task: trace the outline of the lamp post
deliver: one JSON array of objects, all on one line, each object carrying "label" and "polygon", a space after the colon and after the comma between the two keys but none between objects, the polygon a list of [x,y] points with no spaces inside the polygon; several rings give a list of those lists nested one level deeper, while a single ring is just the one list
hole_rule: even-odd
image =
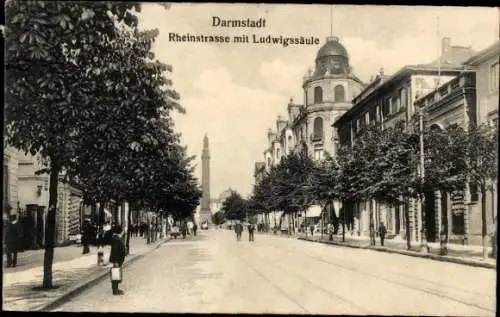
[{"label": "lamp post", "polygon": [[423,109],[423,105],[419,107],[419,128],[420,162],[420,181],[421,183],[419,196],[420,200],[421,216],[422,221],[421,236],[421,253],[428,253],[427,237],[425,217],[425,198],[424,191],[425,169],[425,165],[424,160],[425,162],[424,151],[424,141],[423,120],[424,114]]}]

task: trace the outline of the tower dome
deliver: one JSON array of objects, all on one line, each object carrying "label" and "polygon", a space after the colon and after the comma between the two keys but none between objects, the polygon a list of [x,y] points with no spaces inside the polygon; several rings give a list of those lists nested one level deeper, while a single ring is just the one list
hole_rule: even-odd
[{"label": "tower dome", "polygon": [[339,38],[330,36],[331,37],[327,37],[326,42],[319,50],[316,57],[315,64],[315,69],[314,76],[333,75],[342,75],[347,76],[349,72],[349,57],[347,51],[343,45],[339,42]]},{"label": "tower dome", "polygon": [[337,37],[327,37],[326,42],[319,50],[317,54],[316,60],[322,58],[322,57],[333,56],[343,56],[347,58],[348,58],[348,54],[347,51],[343,45],[339,42],[339,38]]}]

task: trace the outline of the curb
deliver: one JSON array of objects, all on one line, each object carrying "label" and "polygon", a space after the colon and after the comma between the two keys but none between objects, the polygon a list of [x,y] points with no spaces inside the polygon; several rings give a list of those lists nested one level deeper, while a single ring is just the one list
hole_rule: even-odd
[{"label": "curb", "polygon": [[436,255],[437,254],[423,254],[415,252],[402,250],[398,250],[386,248],[378,247],[355,245],[331,241],[316,241],[308,239],[301,237],[297,239],[306,241],[333,245],[352,248],[371,250],[382,252],[399,254],[414,257],[424,258],[433,260],[437,261],[454,263],[458,264],[467,265],[475,267],[480,267],[490,269],[496,269],[496,264],[492,264],[484,262],[479,262],[471,260],[453,257]]},{"label": "curb", "polygon": [[[53,300],[48,303],[43,304],[32,311],[42,311],[46,312],[54,309],[69,301],[71,299],[77,295],[81,293],[86,289],[100,282],[109,275],[109,270],[105,269],[92,275],[84,281],[69,288],[68,291]],[[141,254],[135,255],[131,257],[124,261],[122,267],[126,267],[126,266],[143,257],[153,251],[157,249],[162,245],[170,240],[169,236],[158,243],[149,250]]]}]

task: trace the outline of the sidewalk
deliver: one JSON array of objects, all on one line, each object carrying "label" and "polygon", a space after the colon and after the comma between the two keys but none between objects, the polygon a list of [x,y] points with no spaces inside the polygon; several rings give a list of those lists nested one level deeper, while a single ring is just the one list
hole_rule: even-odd
[{"label": "sidewalk", "polygon": [[[330,244],[347,247],[366,249],[370,249],[383,252],[396,253],[411,256],[431,259],[441,261],[449,262],[493,269],[496,269],[496,259],[491,258],[485,259],[482,258],[482,247],[474,245],[465,246],[467,245],[447,244],[448,255],[444,256],[439,255],[440,247],[440,243],[428,243],[429,249],[429,253],[420,253],[420,243],[412,242],[412,246],[411,250],[407,250],[406,241],[399,239],[391,239],[385,240],[385,246],[380,246],[380,239],[376,240],[377,246],[370,245],[369,237],[364,237],[345,235],[345,242],[342,242],[342,236],[336,235],[333,237],[333,241],[329,241],[325,233],[322,238],[320,234],[314,235],[312,239],[310,235],[306,238],[303,233],[298,238],[302,240]],[[487,251],[491,253],[491,247]]]},{"label": "sidewalk", "polygon": [[[43,275],[43,261],[39,262],[38,266],[22,271],[4,271],[3,280],[3,309],[13,311],[31,311],[44,310],[56,303],[64,300],[68,297],[88,286],[93,282],[108,275],[109,269],[108,263],[109,253],[109,246],[103,248],[104,254],[104,266],[97,266],[97,248],[92,247],[90,253],[65,261],[54,261],[53,266],[53,284],[56,288],[49,290],[43,290],[35,289],[42,285]],[[159,246],[168,239],[160,239],[154,243],[148,245],[144,238],[136,237],[132,237],[130,241],[130,254],[126,257],[124,265],[141,257]]]}]

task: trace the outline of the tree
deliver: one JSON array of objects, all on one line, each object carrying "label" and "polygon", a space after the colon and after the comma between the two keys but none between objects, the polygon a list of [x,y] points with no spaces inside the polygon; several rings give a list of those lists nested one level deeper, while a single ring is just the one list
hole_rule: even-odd
[{"label": "tree", "polygon": [[232,191],[230,195],[223,201],[221,210],[224,211],[225,219],[230,220],[237,220],[242,221],[246,219],[248,209],[247,206],[247,201],[241,197],[241,195],[235,191]]},{"label": "tree", "polygon": [[486,195],[488,190],[492,189],[493,183],[497,180],[498,170],[498,126],[492,127],[484,125],[474,125],[470,127],[467,134],[468,138],[467,150],[467,177],[473,184],[477,184],[480,190],[481,194],[482,234],[483,258],[487,258],[487,238]]},{"label": "tree", "polygon": [[137,18],[128,10],[135,8],[140,11],[140,5],[133,3],[71,3],[34,1],[28,2],[8,1],[5,6],[7,19],[5,32],[6,60],[6,70],[5,113],[7,130],[6,141],[14,147],[32,155],[38,154],[48,166],[44,171],[50,172],[49,187],[49,203],[46,226],[43,287],[52,288],[52,266],[54,251],[58,177],[73,161],[79,127],[91,117],[94,104],[92,102],[93,92],[87,89],[85,83],[86,70],[92,69],[93,59],[99,55],[100,46],[107,41],[113,41],[117,36],[115,22],[123,22],[129,25],[137,25]]},{"label": "tree", "polygon": [[225,221],[225,216],[223,212],[219,211],[218,211],[212,215],[212,220],[214,224],[218,226],[219,225],[223,224]]}]

